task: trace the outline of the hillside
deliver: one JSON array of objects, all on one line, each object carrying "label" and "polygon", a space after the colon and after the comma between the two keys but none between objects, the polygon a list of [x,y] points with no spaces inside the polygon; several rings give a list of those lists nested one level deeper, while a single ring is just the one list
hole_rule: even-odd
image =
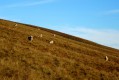
[{"label": "hillside", "polygon": [[[59,32],[31,25],[14,22],[1,19],[0,20],[0,80],[119,80],[119,50],[102,45],[93,42],[80,38],[66,34]],[[28,41],[28,37],[32,35],[33,37],[33,41]],[[108,56],[109,60],[107,61],[105,60],[105,56]],[[53,39],[54,43],[50,45],[50,40],[51,42]],[[42,33],[42,38],[41,36]]]}]

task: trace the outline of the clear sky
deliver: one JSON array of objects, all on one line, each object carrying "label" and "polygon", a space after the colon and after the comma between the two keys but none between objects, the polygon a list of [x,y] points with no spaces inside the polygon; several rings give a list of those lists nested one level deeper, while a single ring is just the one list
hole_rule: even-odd
[{"label": "clear sky", "polygon": [[51,29],[59,31],[73,35],[99,43],[105,45],[113,47],[119,49],[119,0],[0,0],[0,18],[25,23],[36,25]]}]

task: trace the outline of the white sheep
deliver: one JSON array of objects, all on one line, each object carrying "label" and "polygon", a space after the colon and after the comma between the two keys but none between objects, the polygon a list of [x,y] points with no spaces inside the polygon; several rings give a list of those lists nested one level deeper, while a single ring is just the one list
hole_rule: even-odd
[{"label": "white sheep", "polygon": [[105,60],[108,61],[108,57],[106,56],[105,55]]},{"label": "white sheep", "polygon": [[54,37],[57,35],[53,34]]},{"label": "white sheep", "polygon": [[15,26],[18,26],[18,24],[15,24]]},{"label": "white sheep", "polygon": [[50,44],[53,44],[54,42],[55,41],[50,41]]},{"label": "white sheep", "polygon": [[30,41],[34,40],[33,39],[33,36],[29,36],[28,39]]},{"label": "white sheep", "polygon": [[41,33],[40,36],[37,37],[43,37],[43,35]]},{"label": "white sheep", "polygon": [[40,37],[43,37],[42,33],[41,35],[40,33]]}]

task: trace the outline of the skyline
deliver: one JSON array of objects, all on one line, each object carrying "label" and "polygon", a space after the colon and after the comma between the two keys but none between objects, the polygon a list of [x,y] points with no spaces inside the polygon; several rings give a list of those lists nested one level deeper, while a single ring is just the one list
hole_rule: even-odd
[{"label": "skyline", "polygon": [[83,38],[101,44],[119,49],[119,4],[118,6],[119,1],[117,0],[96,0],[98,1],[92,0],[25,0],[27,1],[22,0],[18,1],[13,0],[9,0],[7,1],[1,1],[0,6],[0,18],[29,24],[40,26],[51,29],[66,33]]}]

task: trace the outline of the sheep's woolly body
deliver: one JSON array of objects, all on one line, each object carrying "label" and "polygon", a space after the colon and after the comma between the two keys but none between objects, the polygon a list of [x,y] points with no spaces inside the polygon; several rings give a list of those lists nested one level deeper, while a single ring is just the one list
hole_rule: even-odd
[{"label": "sheep's woolly body", "polygon": [[53,44],[54,42],[55,41],[50,41],[50,44]]},{"label": "sheep's woolly body", "polygon": [[108,57],[106,55],[105,60],[108,61]]},{"label": "sheep's woolly body", "polygon": [[54,37],[57,35],[53,34]]},{"label": "sheep's woolly body", "polygon": [[40,33],[40,37],[43,37],[42,33],[41,35]]},{"label": "sheep's woolly body", "polygon": [[15,26],[18,26],[18,24],[15,24]]},{"label": "sheep's woolly body", "polygon": [[28,39],[30,41],[34,40],[33,39],[33,36],[29,36]]}]

